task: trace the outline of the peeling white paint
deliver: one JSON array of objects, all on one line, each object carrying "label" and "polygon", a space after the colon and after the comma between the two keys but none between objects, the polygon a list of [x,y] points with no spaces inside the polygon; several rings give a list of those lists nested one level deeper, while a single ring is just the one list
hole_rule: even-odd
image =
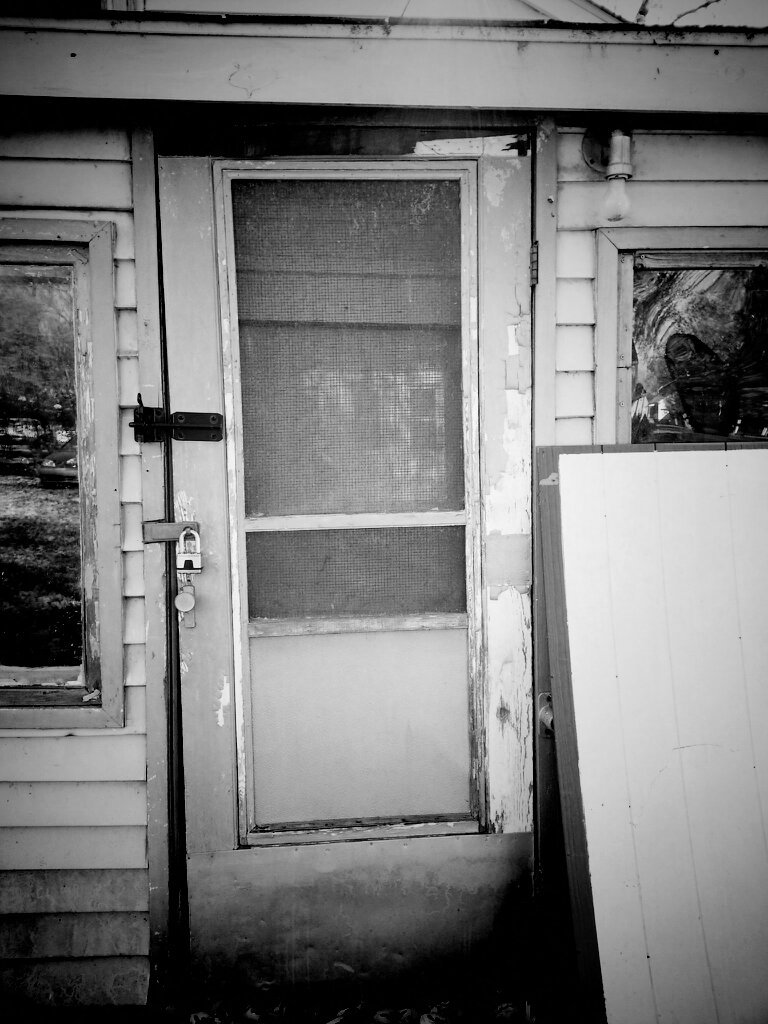
[{"label": "peeling white paint", "polygon": [[177,521],[195,521],[194,506],[193,500],[184,490],[178,490],[174,497],[174,508]]},{"label": "peeling white paint", "polygon": [[502,587],[488,607],[490,623],[506,622],[509,630],[489,629],[488,663],[489,707],[491,711],[488,722],[489,804],[490,819],[496,832],[526,831],[532,828],[533,820],[532,792],[532,737],[533,723],[532,700],[532,649],[530,596],[519,587]]},{"label": "peeling white paint", "polygon": [[515,150],[520,139],[518,135],[478,137],[470,138],[452,138],[420,141],[415,144],[414,155],[427,156],[433,155],[459,157],[470,157],[491,156],[508,158],[513,165],[519,165],[520,160]]},{"label": "peeling white paint", "polygon": [[507,327],[508,353],[511,356],[516,356],[519,351],[519,344],[517,338],[517,324],[509,324]]},{"label": "peeling white paint", "polygon": [[230,683],[229,679],[225,676],[222,681],[221,689],[219,693],[216,711],[216,720],[219,728],[223,728],[224,724],[224,717],[225,709],[229,707],[231,702]]},{"label": "peeling white paint", "polygon": [[504,196],[504,192],[506,184],[511,177],[512,169],[507,167],[490,166],[486,168],[484,179],[485,195],[488,201],[492,206],[497,207],[501,206]]},{"label": "peeling white paint", "polygon": [[506,456],[506,462],[502,471],[495,476],[484,505],[486,532],[497,531],[502,534],[529,533],[531,528],[530,493],[531,457],[530,453],[531,437],[530,415],[531,409],[530,391],[523,394],[517,391],[506,391],[506,414],[503,426],[502,448]]}]

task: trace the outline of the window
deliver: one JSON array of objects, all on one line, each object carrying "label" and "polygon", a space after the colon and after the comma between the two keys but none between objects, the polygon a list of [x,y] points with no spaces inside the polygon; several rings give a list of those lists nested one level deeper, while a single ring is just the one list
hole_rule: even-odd
[{"label": "window", "polygon": [[766,440],[768,429],[768,233],[759,229],[691,230],[618,229],[598,233],[598,322],[596,335],[597,391],[596,440],[606,442],[613,427],[617,441],[634,443],[707,442],[728,437],[745,442]]},{"label": "window", "polygon": [[245,636],[242,699],[246,771],[245,842],[286,831],[449,821],[477,831],[471,790],[470,707],[476,525],[469,494],[477,457],[470,440],[474,356],[468,343],[469,271],[467,255],[470,175],[468,169],[375,168],[257,171],[224,170],[220,214],[229,249],[222,281],[224,321],[232,326],[232,350],[225,349],[235,416],[229,421],[230,500],[241,516],[232,572],[240,582],[242,620],[234,628]]},{"label": "window", "polygon": [[6,727],[116,726],[123,725],[119,507],[117,480],[117,394],[111,225],[106,224],[0,219],[0,584],[0,723]]}]

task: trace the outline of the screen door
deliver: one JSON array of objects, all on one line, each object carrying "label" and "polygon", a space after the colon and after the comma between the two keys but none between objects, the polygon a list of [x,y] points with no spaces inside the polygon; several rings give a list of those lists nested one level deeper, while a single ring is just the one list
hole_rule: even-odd
[{"label": "screen door", "polygon": [[228,165],[219,168],[219,234],[228,443],[229,504],[236,527],[232,551],[236,646],[240,651],[238,690],[242,839],[274,831],[470,818],[470,628],[473,621],[474,522],[467,496],[475,470],[472,432],[476,363],[467,325],[474,284],[468,252],[472,228],[471,176],[468,168],[370,165],[262,169]]}]

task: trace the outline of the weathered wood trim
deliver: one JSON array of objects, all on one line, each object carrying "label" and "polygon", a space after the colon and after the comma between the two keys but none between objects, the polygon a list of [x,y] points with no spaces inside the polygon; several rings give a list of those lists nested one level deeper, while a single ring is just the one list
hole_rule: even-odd
[{"label": "weathered wood trim", "polygon": [[[189,483],[173,495],[177,518],[200,521],[205,570],[196,582],[199,609],[195,629],[179,629],[184,729],[184,783],[186,795],[187,850],[191,854],[237,847],[236,817],[237,797],[234,721],[232,704],[231,593],[229,524],[220,501],[226,490],[226,453],[223,445],[188,444],[172,446],[174,480],[200,480],[191,493]],[[217,262],[213,223],[214,202],[211,162],[208,158],[159,159],[159,191],[161,218],[161,243],[170,402],[173,408],[197,408],[223,412],[220,379],[220,343],[221,320],[217,289]],[[188,357],[193,344],[197,355],[193,362]],[[218,703],[221,727],[216,726]]]},{"label": "weathered wood trim", "polygon": [[534,349],[533,403],[534,411],[534,445],[546,445],[554,443],[555,418],[555,352],[555,319],[553,313],[555,308],[557,241],[557,135],[554,122],[546,119],[539,127],[535,142],[534,181],[533,235],[538,247],[538,281],[533,291]]},{"label": "weathered wood trim", "polygon": [[[566,19],[574,13],[574,4],[585,22],[620,24],[619,18],[585,0],[554,0],[546,0],[543,11],[538,5],[521,0],[484,0],[480,17],[472,0],[415,0],[407,10],[407,16],[414,19],[434,21],[450,17],[471,24],[481,20],[544,20],[548,17]],[[323,15],[327,18],[359,18],[368,21],[392,20],[396,24],[405,14],[400,0],[326,0],[323,6]],[[317,14],[317,4],[309,0],[227,0],[226,6],[228,14],[254,16],[309,17]],[[177,12],[188,15],[194,13],[220,14],[221,5],[214,0],[102,0],[102,8],[113,10],[145,10],[167,15]]]},{"label": "weathered wood trim", "polygon": [[[146,733],[145,718],[145,689],[143,681],[139,684],[126,677],[125,682],[126,725],[118,732],[120,736],[142,736]],[[76,728],[78,737],[92,737],[97,738],[104,735],[103,726],[87,727],[82,726],[58,727],[45,728],[44,735],[46,739],[67,738],[72,734],[72,730]],[[0,728],[0,738],[40,738],[39,727],[32,725],[26,727]],[[128,656],[138,645],[129,645],[123,649]],[[52,779],[58,781],[59,775],[55,774]],[[35,714],[41,709],[35,708]],[[77,714],[81,709],[74,709]],[[143,644],[141,652],[143,658]]]},{"label": "weathered wood trim", "polygon": [[310,823],[299,831],[291,831],[283,827],[278,831],[264,831],[248,833],[247,842],[250,847],[273,846],[288,846],[340,842],[368,841],[390,839],[406,840],[420,838],[452,835],[477,834],[480,829],[477,820],[468,816],[462,820],[445,816],[445,820],[436,819],[426,822],[408,822],[404,819],[395,823],[389,823],[389,819],[381,819],[365,824],[353,823],[344,827],[336,825],[317,825]]},{"label": "weathered wood trim", "polygon": [[459,822],[474,823],[470,828],[470,834],[476,833],[478,829],[476,820],[470,814],[446,813],[432,815],[374,816],[370,817],[327,819],[315,819],[308,821],[267,822],[253,831],[257,834],[262,833],[271,834],[296,831],[305,829],[322,830],[346,829],[359,826],[365,829],[375,829],[380,826],[389,828],[399,826],[422,825],[436,823],[444,823],[451,824]]},{"label": "weathered wood trim", "polygon": [[[169,832],[169,767],[167,630],[172,627],[169,620],[166,569],[169,554],[164,545],[145,545],[143,555],[143,580],[146,612],[144,656],[144,670],[147,688],[146,720],[147,738],[147,814],[149,882],[151,897],[149,909],[150,955],[154,977],[164,975],[168,953],[170,893]],[[131,147],[135,241],[137,322],[137,346],[139,362],[139,389],[146,406],[163,406],[155,149],[151,130],[138,128],[131,135]],[[142,515],[147,520],[165,519],[165,449],[161,459],[155,445],[141,445]]]},{"label": "weathered wood trim", "polygon": [[480,751],[486,787],[485,827],[492,832],[521,832],[533,827],[532,661],[531,585],[532,577],[531,499],[532,487],[532,326],[529,257],[531,243],[532,171],[530,156],[481,157],[478,170],[479,244],[480,415],[483,588],[482,707],[478,707],[486,749]]},{"label": "weathered wood trim", "polygon": [[768,246],[768,227],[720,227],[716,226],[674,227],[650,227],[627,227],[601,228],[600,233],[610,240],[616,249],[622,251],[635,251],[641,249],[666,250],[717,250],[721,249],[756,250]]},{"label": "weathered wood trim", "polygon": [[449,629],[467,629],[468,617],[465,613],[427,613],[416,615],[365,617],[321,617],[309,619],[250,619],[248,623],[248,637],[316,635],[321,634],[360,632],[381,632]]},{"label": "weathered wood trim", "polygon": [[[616,281],[618,308],[616,346],[616,355],[617,369],[615,381],[614,418],[615,427],[614,440],[620,443],[629,443],[631,438],[632,372],[632,342],[634,330],[633,291],[634,257],[632,253],[624,253],[619,256]],[[600,436],[595,429],[595,438]]]},{"label": "weathered wood trim", "polygon": [[[73,265],[77,305],[82,314],[76,329],[88,324],[87,332],[77,336],[78,396],[81,441],[91,457],[83,460],[82,546],[86,688],[101,690],[98,706],[83,707],[84,696],[73,690],[69,708],[58,705],[45,707],[45,696],[31,686],[25,698],[27,707],[14,706],[0,710],[0,725],[5,728],[118,727],[124,726],[124,699],[122,651],[122,563],[115,555],[120,550],[119,513],[118,426],[116,366],[117,337],[113,264],[114,230],[112,223],[7,217],[0,220],[0,241],[23,243],[47,261],[55,260]],[[58,242],[87,248],[87,266],[77,248],[49,251],[49,242]],[[96,422],[99,426],[99,446],[95,442]],[[20,692],[12,694],[16,705]]]},{"label": "weathered wood trim", "polygon": [[764,250],[738,252],[726,250],[719,251],[709,248],[700,250],[635,252],[635,265],[648,269],[675,269],[750,268],[768,265],[768,253]]},{"label": "weathered wood trim", "polygon": [[145,869],[55,869],[48,871],[25,870],[0,871],[0,914],[12,914],[31,913],[36,914],[147,911],[149,906],[148,877]]},{"label": "weathered wood trim", "polygon": [[[768,73],[762,32],[699,32],[630,27],[596,27],[574,28],[369,24],[363,37],[357,23],[274,22],[224,23],[216,21],[139,21],[114,19],[62,22],[5,19],[0,29],[3,33],[0,92],[10,95],[277,103],[349,103],[349,82],[355,82],[355,102],[366,105],[501,108],[512,105],[519,110],[593,110],[728,113],[768,113]],[[425,43],[434,69],[451,68],[451,74],[425,74]],[[156,59],[161,36],[163,60]]]},{"label": "weathered wood trim", "polygon": [[245,518],[243,522],[244,533],[285,531],[326,530],[346,530],[443,526],[464,526],[468,520],[465,510],[435,512],[367,513],[267,516],[256,518]]},{"label": "weathered wood trim", "polygon": [[98,430],[98,443],[95,447],[96,501],[98,505],[96,567],[98,589],[99,645],[102,686],[102,708],[107,719],[105,725],[120,727],[124,724],[123,654],[123,614],[121,560],[116,555],[120,550],[119,476],[119,410],[117,406],[117,331],[113,266],[114,228],[109,223],[100,227],[89,244],[90,305],[92,320],[92,368],[93,376],[94,428]]},{"label": "weathered wood trim", "polygon": [[595,340],[595,411],[593,429],[594,439],[610,444],[616,442],[616,363],[618,352],[618,323],[619,317],[618,272],[619,255],[612,238],[603,231],[597,233],[597,268]]},{"label": "weathered wood trim", "polygon": [[234,232],[227,229],[232,221],[232,201],[231,176],[243,176],[242,165],[228,166],[218,163],[213,167],[214,215],[217,227],[217,256],[220,308],[222,368],[222,381],[225,398],[225,409],[227,456],[227,501],[229,521],[232,606],[232,639],[234,663],[234,709],[237,797],[237,827],[241,844],[256,822],[254,789],[247,780],[253,780],[253,718],[251,702],[250,651],[249,643],[245,499],[240,472],[244,456],[242,414],[238,302]]},{"label": "weathered wood trim", "polygon": [[14,212],[14,216],[0,218],[0,239],[26,243],[59,242],[88,245],[105,225],[105,221],[73,221],[63,218],[39,218],[32,216],[25,218],[16,217]]},{"label": "weathered wood trim", "polygon": [[632,279],[634,252],[652,249],[657,265],[680,265],[675,253],[686,252],[685,260],[692,261],[691,253],[696,252],[695,260],[699,266],[709,265],[710,255],[716,266],[726,265],[728,250],[733,251],[739,263],[743,262],[740,252],[749,253],[751,258],[768,247],[768,227],[722,228],[700,227],[691,228],[617,227],[597,231],[598,258],[596,291],[595,356],[595,376],[596,406],[593,438],[596,443],[628,443],[630,438],[631,345],[632,331]]}]

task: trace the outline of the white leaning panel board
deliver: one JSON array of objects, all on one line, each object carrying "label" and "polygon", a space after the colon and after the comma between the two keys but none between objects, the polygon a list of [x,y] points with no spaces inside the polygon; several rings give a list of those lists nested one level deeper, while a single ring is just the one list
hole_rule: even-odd
[{"label": "white leaning panel board", "polygon": [[608,1023],[763,1024],[768,1020],[768,844],[766,833],[768,794],[768,450],[586,453],[559,456],[563,556],[574,709],[590,873]]}]

